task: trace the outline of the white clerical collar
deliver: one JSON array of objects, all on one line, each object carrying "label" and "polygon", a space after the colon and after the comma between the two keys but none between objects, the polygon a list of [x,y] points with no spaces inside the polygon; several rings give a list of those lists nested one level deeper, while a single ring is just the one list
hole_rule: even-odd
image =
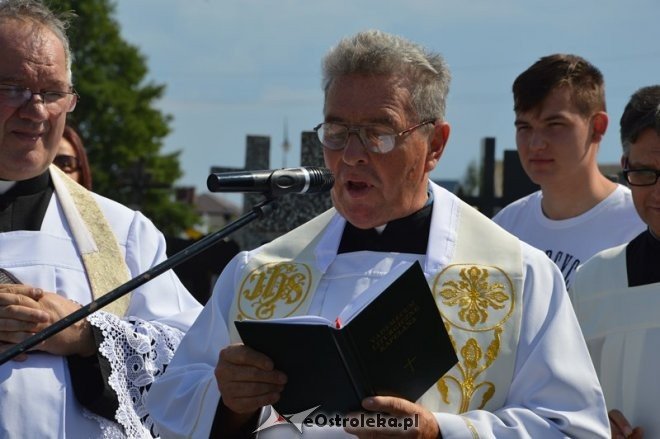
[{"label": "white clerical collar", "polygon": [[0,180],[0,194],[3,194],[13,187],[16,183],[16,181],[12,181]]},{"label": "white clerical collar", "polygon": [[[427,190],[428,197],[424,207],[425,207],[431,204],[432,204],[434,197],[433,198],[433,194],[428,188]],[[380,235],[381,235],[387,226],[388,222],[384,224],[379,226],[375,226],[374,228],[376,232]]]}]

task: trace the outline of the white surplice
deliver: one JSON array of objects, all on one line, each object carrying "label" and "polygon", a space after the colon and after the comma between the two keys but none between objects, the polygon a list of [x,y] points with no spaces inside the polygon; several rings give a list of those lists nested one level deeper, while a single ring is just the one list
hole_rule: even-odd
[{"label": "white surplice", "polygon": [[619,409],[633,426],[641,426],[644,430],[644,437],[655,438],[660,437],[660,381],[658,374],[660,359],[660,283],[628,287],[625,244],[599,253],[579,269],[570,294],[595,367],[601,382],[608,409]]},{"label": "white surplice", "polygon": [[[140,389],[151,382],[154,376],[161,373],[181,338],[202,308],[170,270],[132,292],[126,318],[122,319],[101,310],[88,317],[91,323],[102,330],[105,338],[99,349],[114,369],[109,381],[118,396],[120,406],[116,416],[123,428],[83,409],[74,395],[66,358],[38,352],[30,353],[24,362],[10,361],[0,367],[0,437],[17,438],[74,438],[121,437],[125,434],[131,437],[143,437],[149,432],[140,425],[140,418],[146,415]],[[40,231],[19,231],[0,233],[0,266],[10,272],[22,282],[85,304],[93,299],[82,261],[78,253],[58,197],[53,193]],[[94,195],[96,200],[113,230],[132,277],[139,275],[166,258],[164,237],[145,216],[108,199]]]},{"label": "white surplice", "polygon": [[[460,414],[435,412],[444,439],[474,437],[582,437],[587,438],[608,437],[609,433],[603,398],[559,270],[543,253],[521,242],[523,274],[521,301],[523,307],[517,351],[500,353],[509,356],[514,368],[502,405],[492,410],[471,410]],[[166,437],[206,438],[210,432],[221,395],[214,374],[220,350],[231,342],[227,323],[233,298],[242,287],[243,269],[251,257],[251,252],[242,252],[231,261],[220,276],[211,299],[184,339],[166,373],[155,382],[147,399],[147,405],[156,423]],[[314,251],[316,261],[323,274],[308,310],[308,314],[317,314],[332,320],[353,299],[388,272],[392,266],[401,262],[419,260],[427,276],[442,269],[452,260],[457,237],[459,210],[466,207],[458,198],[432,183],[434,202],[429,245],[426,255],[419,255],[363,251],[338,255],[337,251],[345,220],[337,215],[323,233]],[[290,437],[296,433],[290,426],[278,426],[259,433],[259,438]],[[304,437],[336,437],[344,435],[340,429],[304,429]],[[301,361],[304,361],[304,347],[300,347]]]}]

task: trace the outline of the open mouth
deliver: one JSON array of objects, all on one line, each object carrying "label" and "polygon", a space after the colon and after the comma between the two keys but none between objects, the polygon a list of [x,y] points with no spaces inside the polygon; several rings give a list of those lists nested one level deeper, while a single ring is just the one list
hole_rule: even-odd
[{"label": "open mouth", "polygon": [[368,191],[372,186],[365,182],[361,181],[348,181],[345,186],[349,193],[353,195],[357,195],[362,194]]},{"label": "open mouth", "polygon": [[33,142],[38,140],[43,135],[42,133],[34,132],[27,132],[13,131],[14,135],[18,138],[25,141],[31,141]]}]

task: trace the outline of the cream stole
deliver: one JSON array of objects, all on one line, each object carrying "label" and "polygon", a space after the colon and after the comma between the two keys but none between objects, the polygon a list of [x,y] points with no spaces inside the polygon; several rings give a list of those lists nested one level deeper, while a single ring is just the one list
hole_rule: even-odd
[{"label": "cream stole", "polygon": [[[122,284],[130,280],[129,270],[123,257],[115,236],[107,220],[90,192],[70,178],[55,166],[51,165],[49,169],[56,193],[77,247],[82,259],[94,299],[98,298]],[[124,315],[128,307],[130,293],[107,305],[103,309],[120,317]]]},{"label": "cream stole", "polygon": [[233,321],[248,319],[260,320],[306,314],[322,274],[318,269],[314,252],[318,241],[323,236],[322,232],[336,213],[336,209],[332,208],[290,232],[264,245],[259,252],[250,259],[244,270],[245,274],[239,288],[239,294],[235,296],[230,309],[229,328],[232,341],[237,343],[240,339]]},{"label": "cream stole", "polygon": [[[472,207],[459,201],[458,231],[455,250],[450,263],[431,278],[431,287],[460,361],[417,401],[433,412],[463,413],[467,411],[482,409],[493,411],[503,406],[513,377],[522,316],[522,252],[519,240],[503,230]],[[476,429],[464,418],[474,437],[478,437]]]},{"label": "cream stole", "polygon": [[[474,409],[494,409],[502,406],[512,379],[521,322],[522,264],[521,246],[518,239],[505,232],[469,205],[460,202],[456,247],[451,262],[437,273],[431,273],[429,282],[459,358],[459,363],[443,377],[418,401],[432,411],[459,413]],[[247,318],[264,319],[306,314],[321,274],[315,267],[314,250],[336,210],[331,209],[322,215],[264,246],[263,250],[251,259],[241,275],[241,283],[230,310],[230,333],[234,342],[240,341],[233,321]]]}]

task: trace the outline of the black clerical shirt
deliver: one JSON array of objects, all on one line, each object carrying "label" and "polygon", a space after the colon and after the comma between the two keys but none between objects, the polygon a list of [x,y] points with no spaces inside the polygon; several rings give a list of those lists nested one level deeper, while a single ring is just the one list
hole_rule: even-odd
[{"label": "black clerical shirt", "polygon": [[380,252],[393,252],[419,254],[426,254],[431,221],[432,203],[428,203],[422,209],[406,217],[390,221],[381,233],[374,229],[360,229],[347,222],[341,240],[338,250],[338,254],[366,250]]},{"label": "black clerical shirt", "polygon": [[20,230],[35,231],[40,230],[46,211],[54,190],[50,176],[50,172],[46,172],[34,178],[18,182],[8,190],[0,195],[0,232],[4,232]]},{"label": "black clerical shirt", "polygon": [[645,285],[660,282],[660,240],[653,236],[648,229],[636,237],[627,245],[626,252],[626,262],[629,287]]}]

